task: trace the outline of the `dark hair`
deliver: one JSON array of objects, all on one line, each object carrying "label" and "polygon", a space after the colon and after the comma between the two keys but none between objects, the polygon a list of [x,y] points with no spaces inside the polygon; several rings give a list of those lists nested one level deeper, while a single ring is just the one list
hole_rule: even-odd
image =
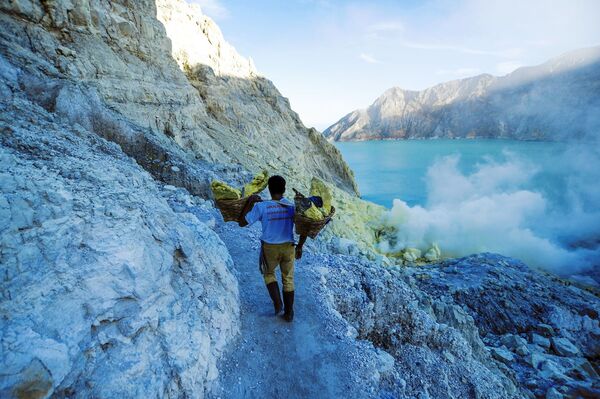
[{"label": "dark hair", "polygon": [[282,176],[276,175],[272,176],[268,179],[268,185],[269,191],[271,195],[276,194],[284,194],[285,190],[286,183],[285,179]]}]

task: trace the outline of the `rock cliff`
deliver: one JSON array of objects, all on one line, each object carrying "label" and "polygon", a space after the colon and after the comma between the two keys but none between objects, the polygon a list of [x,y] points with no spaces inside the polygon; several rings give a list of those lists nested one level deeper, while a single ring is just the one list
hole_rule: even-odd
[{"label": "rock cliff", "polygon": [[[100,397],[201,396],[217,376],[216,360],[239,330],[237,282],[227,269],[232,260],[217,235],[198,219],[189,214],[176,213],[161,195],[165,189],[116,145],[101,138],[79,125],[73,125],[17,94],[0,104],[0,262],[2,266],[2,281],[0,287],[0,370],[0,396],[25,398],[62,397]],[[18,92],[15,80],[3,80],[3,89]],[[18,72],[3,65],[2,78]]]},{"label": "rock cliff", "polygon": [[422,91],[410,91],[395,87],[388,90],[366,109],[353,111],[325,130],[323,135],[334,141],[427,138],[506,138],[527,140],[538,139],[557,140],[598,136],[600,127],[600,46],[570,52],[538,66],[520,68],[504,77],[496,77],[486,74],[440,84]]},{"label": "rock cliff", "polygon": [[271,82],[259,75],[251,64],[225,42],[216,24],[183,1],[1,1],[0,5],[0,261],[2,265],[0,351],[0,397],[149,397],[201,397],[218,375],[216,360],[239,330],[237,282],[229,272],[231,257],[208,222],[171,207],[164,198],[176,185],[194,194],[195,208],[210,207],[208,184],[215,177],[239,184],[254,171],[267,165],[271,173],[281,173],[303,185],[315,174],[352,198],[357,190],[351,173],[338,151],[313,129],[306,128]]},{"label": "rock cliff", "polygon": [[[8,62],[16,64],[30,78],[21,85],[31,92],[30,99],[54,111],[58,99],[76,110],[55,110],[79,121],[86,118],[89,126],[102,136],[121,145],[128,154],[158,175],[174,184],[184,184],[198,193],[207,195],[206,183],[211,176],[200,176],[184,167],[182,158],[192,158],[254,171],[266,165],[272,173],[280,173],[302,182],[315,175],[349,192],[357,192],[352,174],[335,147],[326,142],[316,130],[305,128],[296,114],[270,81],[259,75],[250,62],[239,55],[223,38],[217,26],[197,8],[181,0],[175,0],[48,2],[14,0],[0,4],[0,32],[1,54]],[[117,117],[98,117],[105,112],[114,113],[140,131],[134,137],[121,126],[105,126]],[[147,146],[153,146],[153,159],[148,159]]]}]

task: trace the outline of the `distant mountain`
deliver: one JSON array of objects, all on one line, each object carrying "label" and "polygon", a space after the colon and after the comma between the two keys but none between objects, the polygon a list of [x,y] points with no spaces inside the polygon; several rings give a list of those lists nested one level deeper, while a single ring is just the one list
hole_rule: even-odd
[{"label": "distant mountain", "polygon": [[387,90],[366,109],[353,111],[325,130],[324,134],[329,140],[336,141],[425,138],[509,138],[526,140],[579,138],[590,135],[600,136],[600,46],[570,52],[537,66],[520,68],[505,76],[500,77],[484,74],[469,78],[446,82],[421,91],[404,90],[397,87]]}]

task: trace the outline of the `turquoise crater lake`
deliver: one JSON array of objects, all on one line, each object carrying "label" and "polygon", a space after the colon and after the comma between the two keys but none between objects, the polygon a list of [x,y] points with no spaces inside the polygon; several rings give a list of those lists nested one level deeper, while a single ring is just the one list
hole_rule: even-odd
[{"label": "turquoise crater lake", "polygon": [[416,140],[341,142],[335,143],[354,172],[362,198],[390,208],[394,199],[400,199],[411,206],[427,204],[427,171],[436,162],[447,156],[460,156],[458,167],[463,174],[472,174],[480,164],[491,162],[506,162],[508,157],[518,157],[526,160],[539,168],[539,172],[534,179],[524,184],[524,188],[536,191],[541,191],[548,197],[560,203],[560,186],[566,177],[553,164],[564,147],[563,143],[505,140],[458,140],[440,139],[436,140]]}]

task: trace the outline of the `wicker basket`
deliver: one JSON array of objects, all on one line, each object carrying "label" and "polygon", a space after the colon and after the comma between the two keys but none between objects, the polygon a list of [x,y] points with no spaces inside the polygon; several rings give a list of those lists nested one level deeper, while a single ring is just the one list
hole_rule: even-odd
[{"label": "wicker basket", "polygon": [[222,215],[225,222],[232,221],[238,221],[242,211],[248,199],[247,197],[234,200],[215,200],[215,204],[220,211]]},{"label": "wicker basket", "polygon": [[294,218],[296,234],[300,235],[304,235],[314,239],[327,223],[329,223],[335,212],[335,209],[332,205],[330,214],[322,220],[316,220],[310,219],[301,214],[296,213]]}]

